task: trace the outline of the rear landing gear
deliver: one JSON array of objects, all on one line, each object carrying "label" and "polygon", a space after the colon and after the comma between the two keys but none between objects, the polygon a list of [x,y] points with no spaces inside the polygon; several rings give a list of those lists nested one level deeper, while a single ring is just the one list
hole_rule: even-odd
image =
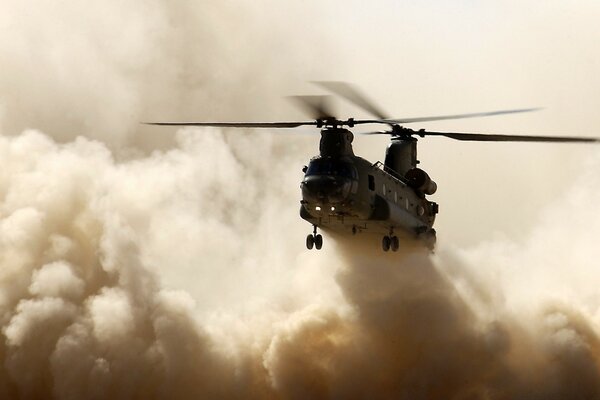
[{"label": "rear landing gear", "polygon": [[382,249],[386,252],[390,250],[390,249],[395,252],[398,251],[399,247],[399,241],[398,237],[393,235],[393,229],[390,229],[390,233],[389,236],[384,236],[382,240]]},{"label": "rear landing gear", "polygon": [[393,236],[392,238],[391,236],[391,248],[394,252],[398,251],[399,247],[399,240],[397,236]]},{"label": "rear landing gear", "polygon": [[391,244],[391,238],[388,236],[384,236],[382,240],[382,250],[386,252],[390,250]]},{"label": "rear landing gear", "polygon": [[317,233],[317,228],[315,224],[314,227],[313,233],[308,235],[306,239],[306,245],[307,249],[311,250],[313,247],[319,250],[321,249],[323,244],[323,240],[322,235],[318,234]]}]

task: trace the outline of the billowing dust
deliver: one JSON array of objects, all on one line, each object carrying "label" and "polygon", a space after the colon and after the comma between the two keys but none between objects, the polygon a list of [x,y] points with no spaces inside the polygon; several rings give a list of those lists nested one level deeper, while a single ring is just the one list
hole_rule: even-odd
[{"label": "billowing dust", "polygon": [[597,306],[594,235],[598,230],[598,216],[587,214],[589,230],[572,232],[578,221],[566,219],[600,195],[593,181],[573,188],[571,196],[548,210],[545,221],[525,245],[499,241],[471,250],[440,247],[435,255],[413,243],[404,243],[398,254],[380,252],[377,238],[366,235],[350,238],[326,236],[326,251],[312,253],[302,248],[302,227],[295,202],[279,194],[279,186],[297,178],[297,173],[267,181],[263,172],[244,168],[221,132],[209,130],[180,131],[176,148],[134,161],[115,162],[105,145],[83,138],[61,145],[39,132],[29,131],[15,137],[0,138],[2,159],[0,225],[0,298],[2,332],[0,386],[4,398],[370,398],[442,399],[595,398],[599,397]]}]

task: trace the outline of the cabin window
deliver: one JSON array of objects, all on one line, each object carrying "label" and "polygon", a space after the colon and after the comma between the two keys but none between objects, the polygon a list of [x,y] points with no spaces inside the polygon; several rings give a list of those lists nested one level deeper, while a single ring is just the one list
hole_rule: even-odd
[{"label": "cabin window", "polygon": [[374,176],[370,175],[368,175],[368,184],[369,190],[374,191],[375,189],[375,183]]},{"label": "cabin window", "polygon": [[317,175],[322,175],[337,176],[345,178],[356,179],[357,177],[357,173],[355,167],[351,163],[329,158],[317,158],[312,160],[307,167],[306,176]]}]

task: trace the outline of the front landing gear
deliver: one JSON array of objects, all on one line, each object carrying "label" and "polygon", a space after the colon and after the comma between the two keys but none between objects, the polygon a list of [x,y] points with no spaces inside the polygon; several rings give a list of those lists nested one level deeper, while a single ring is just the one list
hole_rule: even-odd
[{"label": "front landing gear", "polygon": [[314,227],[313,234],[309,234],[306,239],[306,245],[307,249],[311,250],[314,247],[318,250],[322,249],[323,241],[322,235],[318,234],[317,233],[317,228],[315,224]]},{"label": "front landing gear", "polygon": [[393,235],[393,229],[390,229],[390,233],[389,236],[384,236],[382,240],[382,249],[386,252],[390,250],[390,249],[395,252],[398,251],[399,247],[399,241],[398,237]]}]

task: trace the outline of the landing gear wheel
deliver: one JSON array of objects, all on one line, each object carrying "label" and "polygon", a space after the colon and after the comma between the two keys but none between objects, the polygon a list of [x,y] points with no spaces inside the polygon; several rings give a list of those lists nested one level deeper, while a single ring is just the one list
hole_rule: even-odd
[{"label": "landing gear wheel", "polygon": [[391,244],[391,238],[388,236],[384,236],[382,240],[382,248],[385,252],[389,251]]},{"label": "landing gear wheel", "polygon": [[391,236],[391,250],[395,252],[398,251],[399,247],[399,240],[397,236],[393,236],[392,238]]},{"label": "landing gear wheel", "polygon": [[323,239],[321,235],[319,234],[317,234],[314,238],[314,244],[316,249],[319,250],[322,248],[323,243]]},{"label": "landing gear wheel", "polygon": [[319,250],[322,248],[323,243],[323,239],[321,235],[317,233],[317,225],[313,225],[313,233],[307,236],[306,239],[306,246],[309,250],[313,249],[313,247]]},{"label": "landing gear wheel", "polygon": [[311,250],[315,244],[315,239],[313,235],[311,234],[306,237],[306,245],[307,249]]}]

